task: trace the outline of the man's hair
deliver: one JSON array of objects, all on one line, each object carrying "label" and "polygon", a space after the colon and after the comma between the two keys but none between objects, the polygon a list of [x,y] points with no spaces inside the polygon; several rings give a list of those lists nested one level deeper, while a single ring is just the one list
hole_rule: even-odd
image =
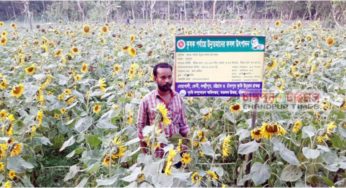
[{"label": "man's hair", "polygon": [[156,78],[157,74],[157,69],[160,68],[170,68],[172,71],[172,66],[170,64],[162,62],[163,63],[159,63],[155,65],[153,70],[153,74]]}]

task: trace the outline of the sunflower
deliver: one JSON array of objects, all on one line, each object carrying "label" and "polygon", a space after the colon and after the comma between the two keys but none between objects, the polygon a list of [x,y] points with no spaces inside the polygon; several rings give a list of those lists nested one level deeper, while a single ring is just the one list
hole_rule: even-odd
[{"label": "sunflower", "polygon": [[273,136],[276,135],[282,135],[286,134],[286,130],[280,125],[276,123],[263,123],[261,129],[261,134],[263,134],[263,137],[269,139]]},{"label": "sunflower", "polygon": [[133,121],[133,113],[131,112],[129,112],[127,116],[127,123],[128,125],[132,125]]},{"label": "sunflower", "polygon": [[145,181],[145,177],[144,173],[140,173],[137,177],[136,182],[139,184]]},{"label": "sunflower", "polygon": [[327,45],[330,47],[332,47],[335,43],[335,42],[334,38],[330,37],[327,37],[326,40]]},{"label": "sunflower", "polygon": [[327,134],[332,134],[337,126],[336,126],[335,122],[329,122],[331,123],[327,124]]},{"label": "sunflower", "polygon": [[210,178],[212,180],[218,180],[219,178],[219,177],[215,171],[209,170],[207,172],[208,178]]},{"label": "sunflower", "polygon": [[235,113],[241,111],[241,105],[238,103],[231,105],[229,109],[231,111],[229,112]]},{"label": "sunflower", "polygon": [[132,44],[135,40],[135,35],[130,35],[130,41]]},{"label": "sunflower", "polygon": [[223,141],[221,146],[222,156],[224,159],[228,157],[229,155],[230,157],[231,151],[232,137],[233,136],[229,135],[225,137]]},{"label": "sunflower", "polygon": [[29,75],[33,75],[34,74],[36,70],[36,66],[34,65],[32,65],[30,66],[26,68],[25,67],[25,72]]},{"label": "sunflower", "polygon": [[70,50],[72,54],[78,54],[79,53],[79,49],[78,48],[74,46],[74,48],[73,46]]},{"label": "sunflower", "polygon": [[88,71],[88,64],[84,63],[82,65],[81,72],[83,73],[87,73]]},{"label": "sunflower", "polygon": [[276,20],[275,22],[275,26],[278,27],[280,27],[282,24],[281,20]]},{"label": "sunflower", "polygon": [[283,90],[285,87],[285,81],[281,78],[280,78],[276,80],[275,83],[276,88],[280,91],[284,91]]},{"label": "sunflower", "polygon": [[8,174],[9,178],[12,180],[16,180],[17,179],[16,172],[12,170],[10,170]]},{"label": "sunflower", "polygon": [[302,26],[302,22],[300,21],[299,20],[296,24],[297,28],[301,28]]},{"label": "sunflower", "polygon": [[181,161],[183,165],[187,165],[191,163],[192,159],[189,153],[183,153],[182,156]]},{"label": "sunflower", "polygon": [[108,33],[109,31],[109,27],[106,25],[105,25],[101,27],[101,32],[104,33]]},{"label": "sunflower", "polygon": [[202,178],[199,174],[198,172],[193,172],[191,176],[191,180],[193,184],[198,185],[199,185],[202,179]]},{"label": "sunflower", "polygon": [[61,114],[65,114],[67,111],[67,109],[65,108],[61,108],[60,111]]},{"label": "sunflower", "polygon": [[173,162],[174,158],[176,155],[177,154],[175,150],[174,149],[170,149],[168,153],[167,159],[164,169],[164,173],[167,175],[171,175],[171,169]]},{"label": "sunflower", "polygon": [[0,41],[0,45],[3,46],[5,46],[7,43],[7,38],[3,36],[4,37],[1,37]]},{"label": "sunflower", "polygon": [[4,171],[4,163],[2,162],[0,162],[0,172]]},{"label": "sunflower", "polygon": [[118,74],[121,70],[121,65],[117,64],[116,63],[113,67],[113,73]]},{"label": "sunflower", "polygon": [[112,159],[110,155],[106,155],[105,157],[104,155],[103,163],[102,161],[103,166],[107,167],[111,167],[110,166],[112,162]]},{"label": "sunflower", "polygon": [[306,41],[311,42],[313,39],[314,38],[310,35],[308,35],[305,37]]},{"label": "sunflower", "polygon": [[131,57],[135,57],[137,53],[136,54],[136,49],[131,47],[128,48],[128,53]]},{"label": "sunflower", "polygon": [[55,57],[61,57],[62,53],[62,51],[63,50],[59,49],[55,51],[54,54]]},{"label": "sunflower", "polygon": [[330,139],[327,134],[328,133],[323,133],[325,134],[319,135],[317,136],[316,139],[318,143],[323,143],[328,140]]},{"label": "sunflower", "polygon": [[198,131],[197,132],[197,137],[198,141],[202,142],[203,143],[207,141],[206,136],[204,131],[200,130]]},{"label": "sunflower", "polygon": [[7,110],[3,109],[0,111],[0,119],[3,121],[7,118],[8,114]]},{"label": "sunflower", "polygon": [[93,107],[93,112],[97,114],[98,113],[101,111],[101,105],[99,104],[95,104]]},{"label": "sunflower", "polygon": [[7,37],[8,33],[7,31],[3,31],[1,34],[2,37]]},{"label": "sunflower", "polygon": [[113,152],[112,154],[112,158],[113,160],[118,159],[124,156],[127,149],[126,145],[125,147],[124,144],[120,138],[121,137],[116,136],[116,138],[115,136],[112,143],[116,146],[116,152]]},{"label": "sunflower", "polygon": [[0,21],[0,27],[4,26],[4,22],[2,21]]},{"label": "sunflower", "polygon": [[161,120],[164,126],[165,124],[166,126],[172,123],[171,122],[171,121],[168,116],[168,111],[166,107],[163,103],[159,103],[156,108],[158,111],[161,117]]},{"label": "sunflower", "polygon": [[39,121],[38,125],[41,125],[43,120],[44,115],[42,110],[40,110],[37,112],[37,116],[36,116],[38,123]]},{"label": "sunflower", "polygon": [[86,25],[83,25],[83,32],[85,33],[89,33],[90,31],[90,26],[88,24],[84,24]]},{"label": "sunflower", "polygon": [[74,80],[76,81],[80,81],[82,77],[81,75],[77,74],[74,76]]},{"label": "sunflower", "polygon": [[100,79],[99,79],[98,83],[99,83],[100,90],[104,92],[106,89],[107,85],[104,78]]},{"label": "sunflower", "polygon": [[13,86],[12,91],[11,89],[11,94],[12,96],[17,98],[21,97],[24,91],[24,85],[22,84],[18,84],[20,85]]},{"label": "sunflower", "polygon": [[292,132],[296,133],[299,132],[300,129],[302,128],[303,124],[301,120],[297,120],[296,122],[295,120],[292,130]]},{"label": "sunflower", "polygon": [[251,132],[251,138],[257,141],[260,141],[262,138],[262,134],[261,133],[262,131],[260,127],[258,127],[254,128]]},{"label": "sunflower", "polygon": [[266,70],[269,71],[273,70],[277,65],[278,64],[276,59],[275,58],[271,60],[266,66]]},{"label": "sunflower", "polygon": [[4,187],[5,188],[12,188],[12,182],[8,180],[8,181],[5,182]]},{"label": "sunflower", "polygon": [[72,94],[72,90],[70,89],[64,89],[63,94],[66,95],[71,95]]},{"label": "sunflower", "polygon": [[4,78],[2,78],[0,82],[0,88],[1,90],[5,90],[8,86],[8,83],[6,79]]},{"label": "sunflower", "polygon": [[18,156],[22,151],[22,144],[18,143],[14,143],[12,147],[11,146],[10,155],[12,157]]}]

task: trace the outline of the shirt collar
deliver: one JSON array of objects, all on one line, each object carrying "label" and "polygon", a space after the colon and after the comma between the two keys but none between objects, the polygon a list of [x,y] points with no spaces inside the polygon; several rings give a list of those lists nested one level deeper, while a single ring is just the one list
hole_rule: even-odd
[{"label": "shirt collar", "polygon": [[[176,91],[175,93],[172,89],[170,89],[170,93],[172,98],[176,95]],[[155,90],[155,95],[156,97],[160,97],[159,92],[158,94],[158,89]]]}]

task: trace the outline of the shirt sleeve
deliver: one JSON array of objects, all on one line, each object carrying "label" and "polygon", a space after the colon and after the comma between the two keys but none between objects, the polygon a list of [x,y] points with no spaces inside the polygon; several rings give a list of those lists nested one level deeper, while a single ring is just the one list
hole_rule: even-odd
[{"label": "shirt sleeve", "polygon": [[179,126],[179,132],[182,136],[186,137],[189,131],[189,127],[187,123],[186,113],[185,112],[185,108],[182,98],[180,98],[181,100],[181,107],[182,105],[181,114],[181,120]]},{"label": "shirt sleeve", "polygon": [[140,146],[141,150],[145,153],[147,153],[147,143],[142,139],[144,139],[143,132],[143,128],[146,126],[147,122],[148,115],[147,112],[146,102],[142,100],[139,106],[138,114],[137,119],[137,126],[138,136],[140,140]]}]

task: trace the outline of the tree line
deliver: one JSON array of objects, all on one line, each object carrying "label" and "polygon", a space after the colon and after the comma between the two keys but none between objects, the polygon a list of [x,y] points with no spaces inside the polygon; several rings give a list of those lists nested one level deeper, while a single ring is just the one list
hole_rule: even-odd
[{"label": "tree line", "polygon": [[148,0],[136,1],[40,1],[33,1],[24,0],[20,1],[0,1],[0,20],[5,21],[15,20],[18,21],[26,21],[53,22],[58,20],[73,21],[100,21],[107,22],[113,20],[139,20],[152,21],[156,19],[175,20],[185,21],[195,19],[271,19],[296,20],[296,19],[305,20],[319,20],[328,22],[334,25],[344,25],[346,22],[346,2],[340,1],[276,1],[232,1],[210,0],[189,0],[167,1]]}]

